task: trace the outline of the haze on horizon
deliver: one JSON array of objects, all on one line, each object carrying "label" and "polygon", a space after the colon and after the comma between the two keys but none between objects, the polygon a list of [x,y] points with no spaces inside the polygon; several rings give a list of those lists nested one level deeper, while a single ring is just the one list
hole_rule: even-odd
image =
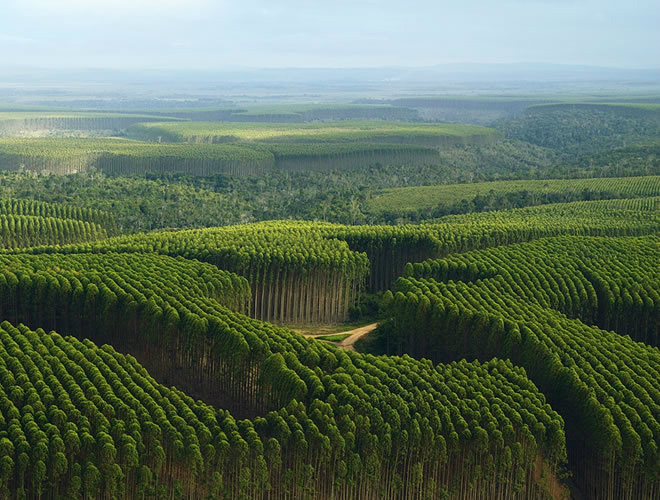
[{"label": "haze on horizon", "polygon": [[627,68],[660,68],[660,2],[656,0],[569,0],[467,0],[459,2],[417,1],[414,8],[394,0],[337,0],[323,3],[299,0],[96,0],[4,0],[0,8],[0,67],[155,69],[201,69],[212,70],[242,67],[351,67],[426,66],[450,63],[504,63],[527,62],[573,64]]}]

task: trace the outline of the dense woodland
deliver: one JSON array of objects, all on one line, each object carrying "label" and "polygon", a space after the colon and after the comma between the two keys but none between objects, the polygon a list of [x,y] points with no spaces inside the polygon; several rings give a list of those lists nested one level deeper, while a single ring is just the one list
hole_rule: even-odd
[{"label": "dense woodland", "polygon": [[632,104],[624,106],[616,104],[548,104],[527,108],[521,117],[499,121],[494,125],[507,136],[554,149],[558,149],[567,154],[579,157],[615,148],[657,139],[660,132],[660,104]]},{"label": "dense woodland", "polygon": [[[0,155],[0,341],[0,499],[23,500],[377,500],[560,500],[577,491],[587,500],[660,500],[660,397],[655,382],[660,374],[660,198],[657,105],[644,103],[570,103],[554,98],[414,98],[362,104],[136,109],[129,112],[8,110],[0,116]],[[358,352],[298,334],[289,327],[343,323],[357,311],[378,309],[379,327],[356,344]],[[458,117],[487,127],[421,122]]]},{"label": "dense woodland", "polygon": [[[399,208],[396,202],[386,209],[371,210],[371,201],[390,188],[522,179],[558,179],[660,175],[658,113],[656,104],[631,106],[611,105],[530,106],[523,116],[498,121],[496,126],[511,138],[484,144],[464,144],[441,147],[434,152],[423,146],[352,143],[348,144],[225,144],[213,146],[197,144],[189,151],[179,145],[160,145],[102,140],[65,140],[26,142],[25,138],[0,140],[0,154],[10,155],[4,161],[5,169],[26,169],[30,161],[50,162],[75,175],[43,175],[39,166],[35,172],[2,173],[0,190],[4,196],[65,203],[111,212],[125,232],[170,228],[205,227],[277,219],[304,219],[350,224],[415,222],[451,214],[522,207],[541,203],[621,197],[618,189],[590,189],[563,191],[536,198],[531,189],[509,189],[492,193],[486,187],[461,199],[444,200],[430,207],[412,211]],[[328,125],[316,129],[292,128],[307,133],[316,130],[356,134],[355,127],[346,124],[334,129]],[[256,124],[263,126],[255,132],[274,131],[285,134],[289,125]],[[530,136],[536,128],[555,140],[537,140]],[[261,172],[257,175],[231,175],[240,164],[244,172]],[[624,139],[620,140],[602,139],[602,129]],[[252,134],[248,125],[240,124],[237,134]],[[231,124],[225,124],[218,130],[231,130]],[[571,133],[570,142],[561,138]]]},{"label": "dense woodland", "polygon": [[[414,212],[401,210],[395,205],[386,210],[370,211],[370,200],[379,197],[382,189],[410,186],[462,183],[508,179],[566,178],[579,168],[554,166],[553,153],[529,144],[520,151],[515,142],[502,141],[487,147],[459,147],[442,150],[438,165],[397,165],[377,164],[366,167],[318,172],[313,171],[271,172],[255,177],[234,177],[226,175],[192,176],[177,174],[144,174],[140,176],[110,176],[98,170],[65,176],[15,172],[0,172],[0,192],[4,196],[65,203],[111,212],[123,230],[132,232],[152,229],[202,227],[287,218],[326,221],[348,224],[410,222],[456,213],[520,207],[543,202],[544,198],[533,198],[520,189],[490,196],[488,188],[465,198]],[[604,154],[594,156],[589,162],[591,172],[597,176],[648,175],[660,173],[660,157],[655,146],[648,146],[641,155],[638,148],[612,152],[616,161]],[[585,193],[571,191],[549,201],[568,201],[619,196],[616,190],[603,194],[590,189]],[[580,166],[581,178],[588,173]]]},{"label": "dense woodland", "polygon": [[656,348],[660,340],[660,298],[658,294],[660,241],[657,236],[636,238],[588,238],[571,236],[503,247],[410,265],[383,303],[394,317],[383,326],[380,341],[388,354],[406,353],[440,362],[458,358],[483,359],[494,356],[507,358],[522,366],[566,420],[569,455],[575,476],[590,499],[657,498],[658,455],[656,445],[660,432],[660,416],[656,407],[660,397],[652,381],[660,365],[660,354]]}]

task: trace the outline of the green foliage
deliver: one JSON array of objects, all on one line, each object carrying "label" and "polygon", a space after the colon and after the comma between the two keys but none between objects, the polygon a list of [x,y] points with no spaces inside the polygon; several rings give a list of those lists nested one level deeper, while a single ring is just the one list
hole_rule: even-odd
[{"label": "green foliage", "polygon": [[[334,322],[345,318],[350,305],[356,301],[370,266],[365,254],[350,250],[347,243],[334,237],[337,227],[333,225],[295,222],[272,222],[251,225],[176,232],[164,232],[121,237],[96,246],[68,247],[62,251],[77,253],[109,251],[127,253],[139,252],[158,253],[209,262],[222,269],[229,269],[247,278],[252,289],[252,305],[250,311],[253,317],[281,322],[303,323]],[[46,249],[34,249],[35,253]]]},{"label": "green foliage", "polygon": [[106,213],[95,210],[60,204],[53,204],[32,200],[0,199],[0,214],[5,215],[23,215],[43,217],[49,217],[65,219],[74,219],[111,227],[113,223],[113,218]]},{"label": "green foliage", "polygon": [[580,175],[607,176],[623,175],[630,176],[641,176],[660,173],[660,141],[653,141],[616,148],[580,159],[575,172]]},{"label": "green foliage", "polygon": [[[287,474],[291,476],[291,493],[325,496],[333,490],[350,496],[355,491],[389,491],[393,486],[391,472],[416,478],[401,492],[410,498],[422,489],[430,494],[448,483],[431,481],[432,476],[466,474],[481,486],[486,480],[478,476],[479,463],[494,463],[494,479],[504,485],[519,471],[531,470],[535,459],[534,437],[526,429],[534,422],[558,423],[561,434],[561,418],[544,405],[542,397],[525,378],[523,372],[506,362],[495,360],[485,364],[461,362],[437,368],[408,359],[345,357],[342,368],[324,373],[324,382],[331,405],[317,398],[305,405],[294,402],[259,419],[236,421],[228,412],[210,407],[156,383],[133,358],[118,353],[108,346],[99,348],[91,342],[4,323],[0,329],[0,407],[5,414],[15,414],[4,427],[7,458],[27,449],[35,463],[31,474],[9,480],[10,492],[21,486],[29,496],[75,490],[92,499],[114,494],[119,498],[139,498],[149,491],[160,490],[193,498],[215,497],[264,499],[282,495]],[[56,441],[66,427],[90,439],[84,451],[43,461],[38,444]],[[501,469],[495,459],[506,448],[518,443],[523,451],[517,466]],[[346,459],[350,461],[349,481],[334,483],[335,465]],[[484,429],[501,438],[485,448],[474,448],[470,435],[489,436]],[[537,485],[523,480],[520,498],[541,498]],[[6,395],[19,388],[32,394],[32,404],[13,401]],[[64,412],[68,419],[62,428],[53,425],[49,415],[56,408]],[[550,463],[564,459],[562,447],[544,449]],[[161,467],[154,465],[154,449],[166,449],[166,463]],[[201,443],[216,450],[209,462],[197,453]],[[499,405],[490,407],[483,396],[492,394],[499,398]],[[388,399],[367,397],[364,389],[378,396],[387,390]],[[479,402],[476,406],[459,403],[464,396]],[[361,456],[369,473],[360,477]],[[403,388],[419,386],[417,396]],[[467,491],[467,485],[455,484],[456,491]],[[269,456],[265,461],[263,443],[268,443]],[[545,434],[536,434],[536,441],[545,442]],[[410,459],[417,465],[409,468],[404,465]],[[519,430],[520,438],[506,430]],[[208,472],[199,476],[197,466]],[[458,441],[450,437],[460,430]]]},{"label": "green foliage", "polygon": [[116,233],[113,221],[107,214],[94,210],[70,207],[66,206],[26,200],[4,199],[0,201],[0,248],[16,248],[43,245],[56,245],[90,241],[106,238],[108,234]]},{"label": "green foliage", "polygon": [[65,175],[33,175],[29,173],[0,172],[0,196],[33,200],[38,199],[47,200],[80,211],[91,210],[105,212],[119,232],[128,233],[157,229],[219,226],[242,223],[252,218],[252,209],[242,197],[247,190],[233,188],[238,181],[218,187],[219,192],[193,186],[188,183],[155,179],[107,176],[101,173]]},{"label": "green foliage", "polygon": [[307,146],[281,144],[264,146],[287,154],[280,158],[294,170],[271,169],[257,176],[236,177],[220,174],[206,177],[178,174],[147,174],[143,177],[110,176],[96,170],[71,175],[35,175],[30,172],[0,172],[0,192],[5,197],[16,197],[70,203],[78,206],[98,209],[111,213],[123,231],[132,232],[152,229],[202,227],[287,218],[327,221],[350,224],[383,221],[365,211],[366,202],[375,190],[383,188],[434,183],[465,182],[473,180],[528,175],[531,164],[543,170],[552,163],[541,149],[504,141],[486,146],[458,146],[434,151],[435,159],[429,160],[428,147],[378,144],[373,151],[360,143],[324,145],[328,151],[349,148],[348,156],[341,154],[311,158],[292,153]]},{"label": "green foliage", "polygon": [[340,342],[345,339],[351,335],[350,333],[339,333],[341,334],[327,335],[323,335],[314,337],[315,339],[320,340],[332,342]]},{"label": "green foliage", "polygon": [[[119,139],[92,138],[11,138],[0,139],[0,166],[5,169],[67,174],[86,171],[95,168],[114,175],[139,174],[147,172],[163,174],[184,173],[191,175],[211,175],[223,173],[236,176],[256,175],[275,170],[302,170],[354,168],[382,163],[435,163],[439,157],[434,147],[469,144],[489,144],[496,142],[498,135],[494,130],[476,126],[344,121],[340,122],[298,125],[253,123],[239,124],[192,122],[183,122],[180,129],[169,127],[169,122],[161,123],[156,127],[146,123],[130,128],[134,135],[157,141],[149,143]],[[187,141],[197,144],[162,144],[161,140]]]},{"label": "green foliage", "polygon": [[[11,494],[108,498],[305,498],[376,496],[411,499],[491,492],[489,498],[542,499],[547,493],[536,483],[534,469],[544,460],[554,472],[566,459],[563,419],[546,403],[546,397],[565,414],[571,444],[575,433],[586,435],[579,479],[615,471],[624,493],[633,498],[654,498],[655,393],[651,381],[657,351],[579,321],[576,317],[650,341],[657,338],[657,237],[633,238],[557,238],[552,245],[538,238],[562,234],[610,236],[656,234],[660,227],[657,198],[572,203],[449,217],[418,226],[351,226],[283,221],[213,229],[131,235],[75,245],[56,244],[0,254],[0,315],[12,321],[73,334],[77,339],[2,324],[0,335],[0,470]],[[402,347],[404,332],[414,332],[403,352],[448,353],[446,366],[404,357],[363,356],[345,352],[240,314],[280,321],[323,321],[344,315],[366,279],[373,290],[386,288],[406,267],[394,293],[384,293],[383,310],[396,310],[396,324],[388,323],[389,350]],[[453,361],[472,348],[481,362]],[[469,253],[464,252],[536,240],[530,244]],[[595,298],[586,284],[600,279]],[[26,203],[22,213],[42,206]],[[526,373],[544,390],[542,395]]]},{"label": "green foliage", "polygon": [[612,104],[594,104],[579,103],[575,104],[558,104],[534,106],[527,109],[522,117],[502,121],[494,124],[505,136],[533,143],[538,145],[555,149],[574,159],[589,154],[611,149],[620,146],[626,146],[636,142],[643,142],[657,138],[660,133],[660,107],[656,105]]},{"label": "green foliage", "polygon": [[37,133],[41,132],[51,134],[55,131],[118,131],[140,122],[172,120],[174,118],[162,117],[157,118],[144,114],[81,112],[62,112],[25,111],[21,112],[0,112],[0,137],[21,134],[28,132]]},{"label": "green foliage", "polygon": [[141,139],[200,143],[245,142],[315,143],[358,142],[364,143],[377,142],[440,146],[459,143],[480,142],[488,143],[498,137],[494,130],[478,126],[454,124],[433,124],[375,121],[338,121],[302,124],[282,123],[239,123],[205,122],[151,123],[134,125],[127,132]]},{"label": "green foliage", "polygon": [[277,221],[232,227],[174,232],[160,232],[119,237],[96,243],[60,248],[43,247],[29,250],[36,253],[60,251],[76,253],[132,252],[157,253],[201,260],[241,275],[249,280],[253,296],[251,316],[261,319],[283,322],[332,322],[345,319],[350,306],[356,302],[363,282],[368,276],[367,289],[374,291],[386,289],[403,270],[406,263],[458,252],[531,240],[546,236],[565,234],[619,235],[624,234],[647,234],[657,231],[660,224],[656,201],[649,199],[616,200],[618,204],[609,202],[586,202],[551,205],[517,210],[447,217],[436,222],[417,226],[343,226],[330,224]]},{"label": "green foliage", "polygon": [[65,174],[88,171],[92,167],[113,175],[122,175],[148,172],[167,173],[187,173],[193,175],[210,175],[220,173],[239,175],[252,174],[273,168],[274,159],[272,153],[238,145],[216,145],[153,144],[127,140],[103,138],[95,139],[54,138],[38,139],[9,138],[0,140],[0,164],[3,169]]},{"label": "green foliage", "polygon": [[[392,321],[382,334],[381,344],[391,353],[406,353],[439,361],[461,357],[486,359],[492,356],[505,357],[522,366],[566,420],[569,434],[569,452],[574,474],[585,490],[601,492],[597,498],[657,498],[658,444],[660,440],[659,394],[652,381],[660,370],[660,354],[657,349],[634,341],[629,337],[655,345],[660,344],[660,266],[660,241],[657,236],[616,238],[565,236],[517,245],[453,255],[446,258],[414,265],[411,276],[399,280],[392,291],[397,298],[389,303]],[[607,490],[606,484],[616,484],[615,490]]]},{"label": "green foliage", "polygon": [[[482,364],[462,362],[440,367],[406,358],[375,358],[343,353],[285,330],[233,313],[219,302],[235,303],[246,290],[245,281],[204,263],[150,254],[46,254],[2,256],[1,315],[24,319],[129,348],[159,376],[177,372],[177,384],[189,374],[190,388],[206,386],[205,398],[225,389],[225,403],[241,413],[258,411],[263,416],[237,422],[226,410],[219,410],[156,383],[132,356],[121,355],[108,345],[98,348],[92,342],[3,323],[0,332],[0,413],[5,420],[0,427],[11,444],[1,441],[0,450],[19,462],[23,451],[36,464],[35,473],[10,479],[10,491],[26,490],[29,496],[80,488],[87,497],[138,498],[151,490],[193,498],[222,494],[228,498],[280,498],[285,490],[321,498],[340,491],[347,498],[359,491],[395,491],[398,477],[416,477],[401,493],[407,497],[448,487],[467,492],[468,484],[453,484],[453,477],[471,477],[482,486],[488,481],[477,474],[483,463],[495,463],[496,479],[504,485],[534,466],[537,448],[531,443],[548,441],[540,433],[534,439],[523,430],[538,422],[561,421],[519,369],[499,359]],[[515,468],[499,469],[496,457],[517,442],[524,451]],[[482,426],[496,436],[489,447],[474,448],[471,437]],[[541,452],[552,467],[565,459],[565,449],[556,445]],[[520,498],[541,498],[537,484],[524,480]],[[48,283],[53,300],[41,301],[39,283]],[[492,394],[500,401],[496,409],[486,401]],[[344,476],[337,467],[343,462],[351,465]],[[459,403],[465,398],[478,402],[477,406]]]},{"label": "green foliage", "polygon": [[415,110],[400,106],[378,105],[340,104],[288,104],[276,105],[263,105],[225,108],[221,107],[168,108],[155,110],[151,108],[143,111],[152,116],[174,117],[196,121],[260,122],[276,123],[281,122],[292,123],[301,122],[337,120],[386,120],[415,121],[420,118]]},{"label": "green foliage", "polygon": [[[151,174],[183,174],[201,176],[224,174],[234,176],[253,176],[280,171],[296,171],[337,170],[363,168],[381,164],[394,165],[411,165],[439,164],[440,157],[433,141],[436,136],[432,134],[430,139],[415,139],[412,144],[403,139],[397,140],[398,136],[375,138],[364,141],[358,137],[348,142],[340,140],[323,143],[275,143],[236,142],[229,144],[213,144],[199,143],[191,144],[155,143],[103,138],[94,139],[20,138],[0,139],[0,166],[4,169],[53,174],[72,174],[97,169],[111,175]],[[438,135],[442,141],[449,141],[448,145],[475,142],[460,134]],[[491,135],[483,135],[485,144],[491,144]]]},{"label": "green foliage", "polygon": [[493,203],[507,195],[513,201],[518,195],[526,205],[536,205],[561,201],[577,201],[576,199],[634,198],[660,195],[660,176],[643,177],[577,179],[562,179],[506,181],[398,188],[385,190],[368,202],[367,211],[374,213],[403,213],[430,210],[436,207],[448,209],[461,203],[471,203],[475,206],[469,211],[480,211],[488,207],[489,200]]}]

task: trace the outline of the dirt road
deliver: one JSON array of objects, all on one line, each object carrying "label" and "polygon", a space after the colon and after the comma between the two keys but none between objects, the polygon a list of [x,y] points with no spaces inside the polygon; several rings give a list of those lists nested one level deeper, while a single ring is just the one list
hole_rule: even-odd
[{"label": "dirt road", "polygon": [[307,338],[313,338],[330,335],[340,334],[342,335],[349,334],[349,336],[345,338],[340,342],[332,342],[338,347],[346,350],[355,351],[354,344],[362,337],[373,331],[377,327],[377,323],[373,323],[368,325],[357,328],[356,329],[337,333],[319,333],[297,332]]},{"label": "dirt road", "polygon": [[377,328],[377,323],[373,323],[344,333],[350,333],[351,335],[347,337],[338,344],[338,348],[339,347],[346,350],[355,351],[354,345],[357,340],[368,334],[372,331]]}]

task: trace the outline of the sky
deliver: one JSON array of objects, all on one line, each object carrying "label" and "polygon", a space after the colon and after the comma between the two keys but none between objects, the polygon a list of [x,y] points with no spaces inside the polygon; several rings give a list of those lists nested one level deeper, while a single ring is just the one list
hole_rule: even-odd
[{"label": "sky", "polygon": [[369,0],[0,0],[0,67],[159,69],[195,69],[218,70],[231,68],[286,67],[363,67],[428,66],[450,63],[506,63],[527,62],[573,64],[627,68],[660,68],[660,0]]}]

